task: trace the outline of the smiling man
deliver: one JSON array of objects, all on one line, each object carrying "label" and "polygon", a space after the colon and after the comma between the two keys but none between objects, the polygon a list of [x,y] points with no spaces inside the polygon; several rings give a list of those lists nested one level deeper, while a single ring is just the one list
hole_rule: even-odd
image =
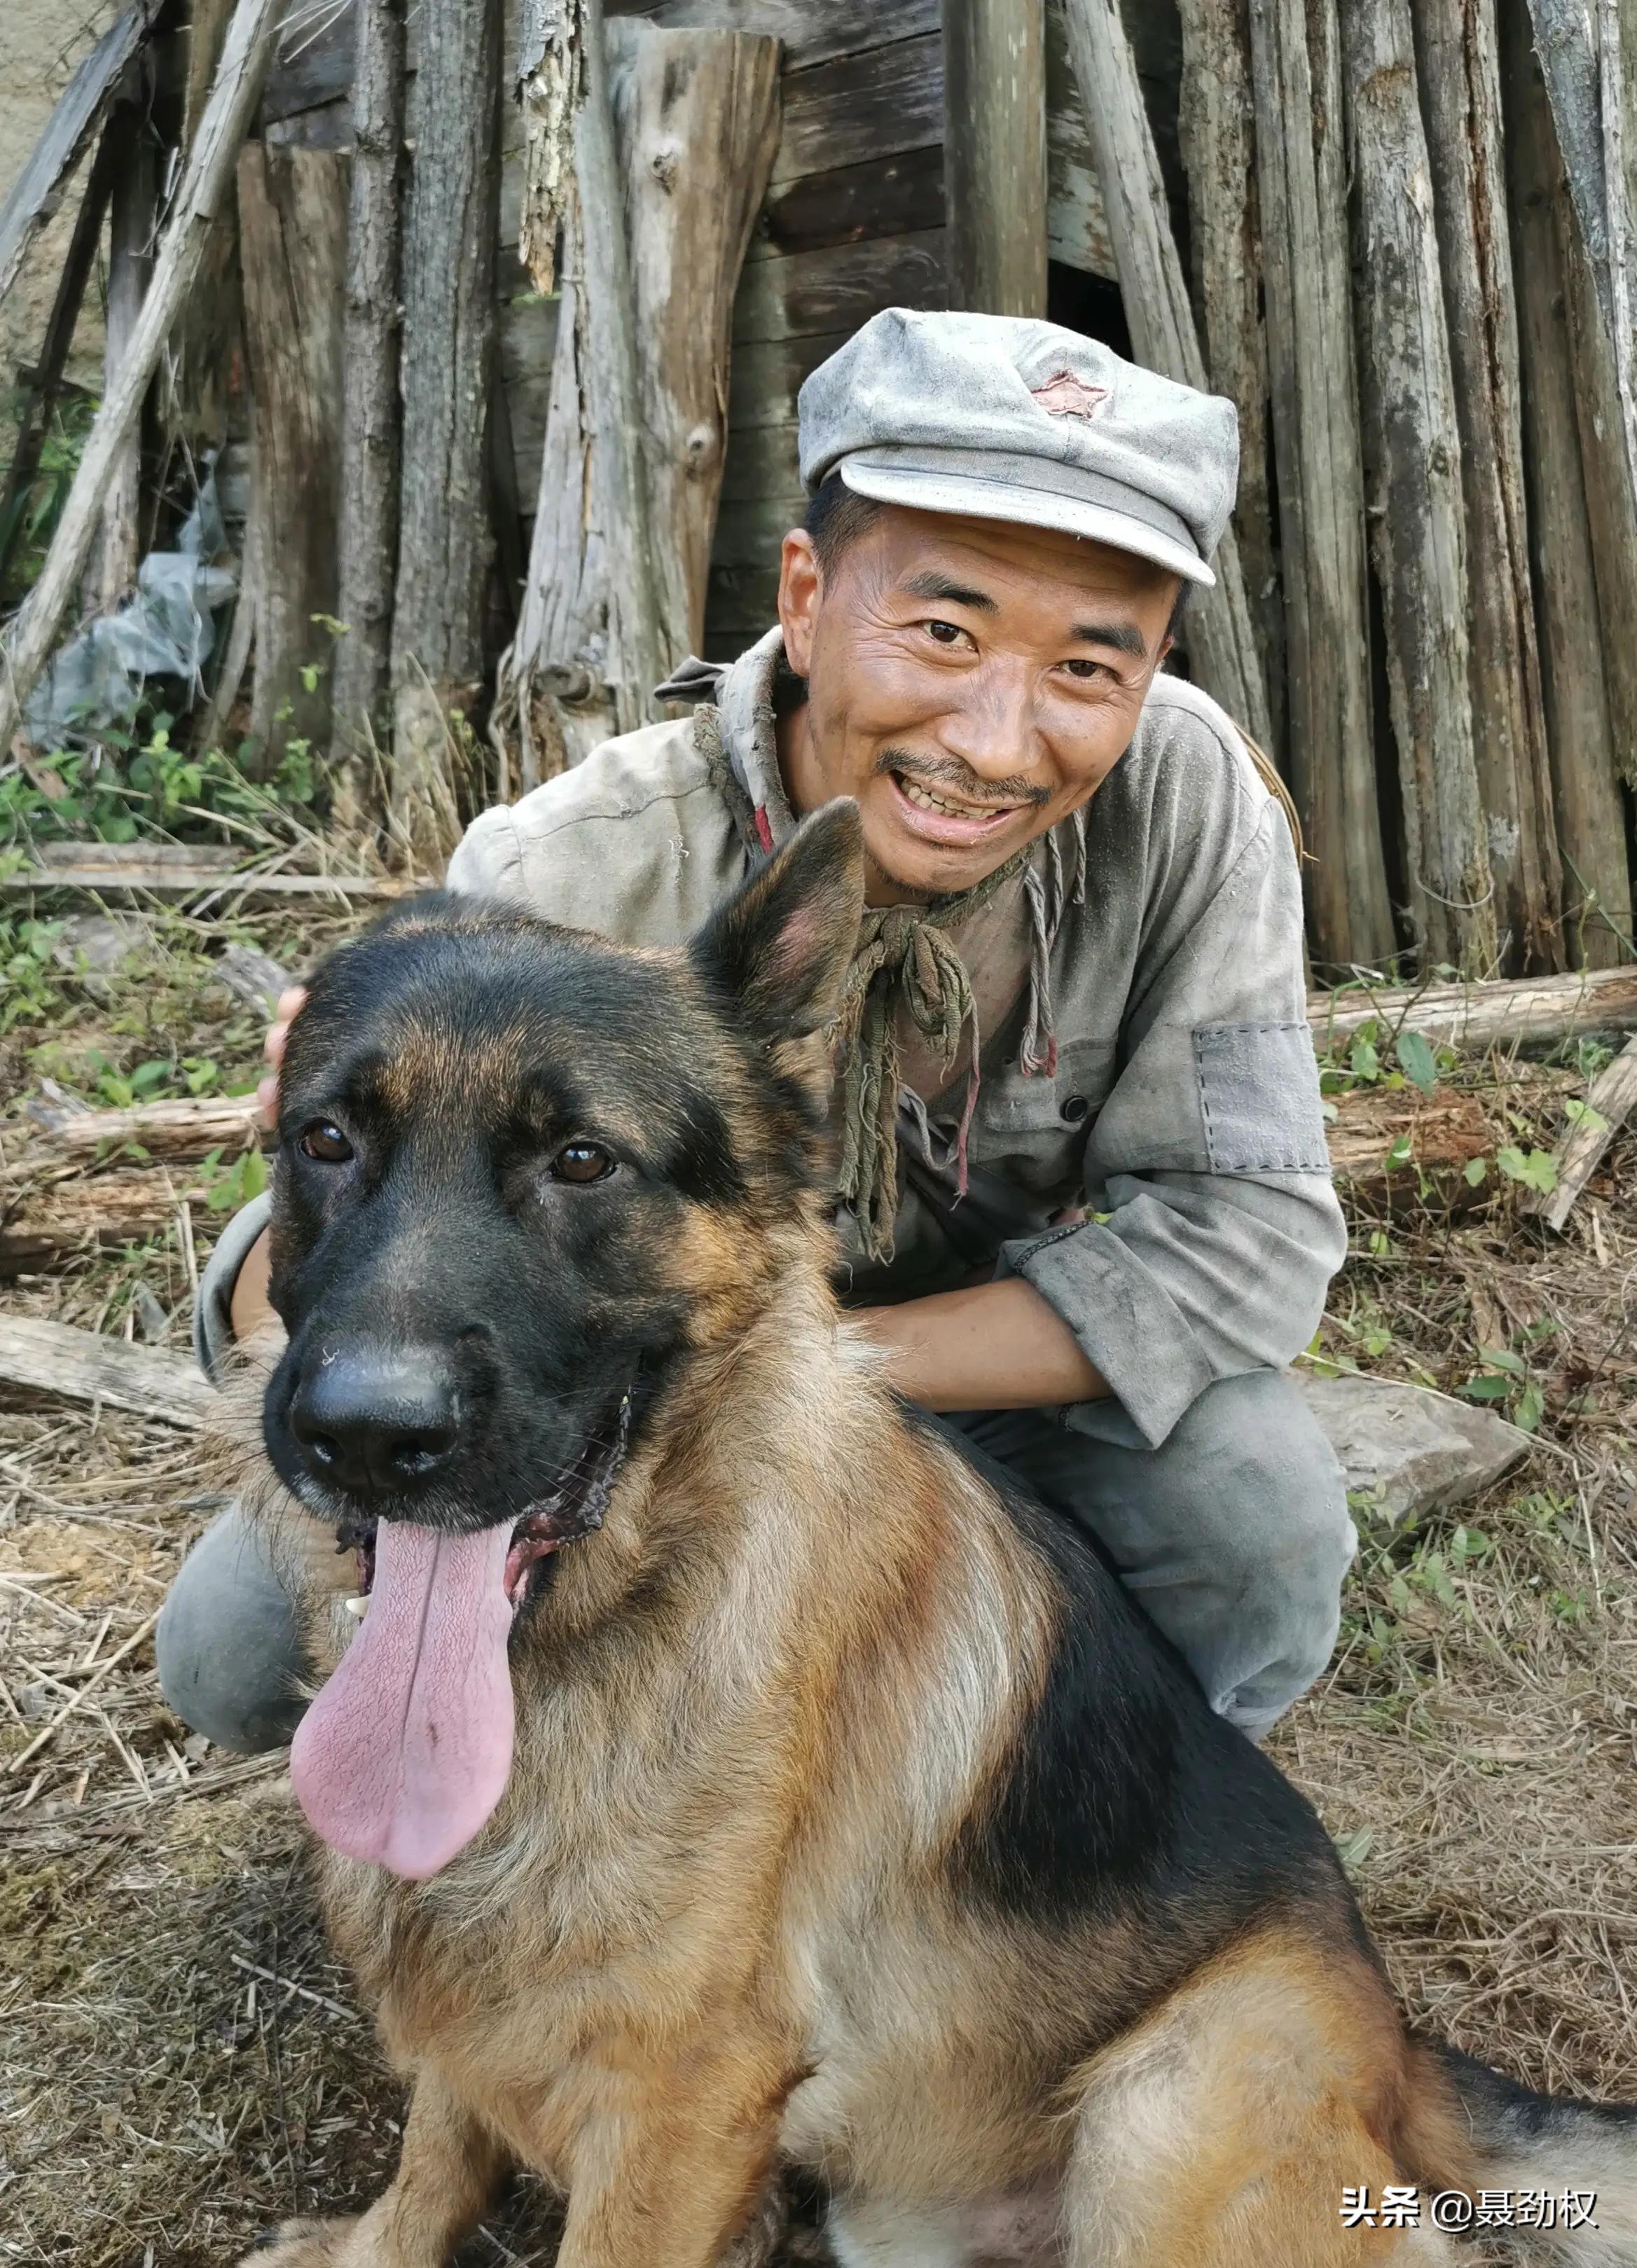
[{"label": "smiling man", "polygon": [[[1304,998],[1300,883],[1287,821],[1231,719],[1162,666],[1187,588],[1204,584],[1232,503],[1238,447],[1232,405],[1175,385],[1045,322],[886,311],[806,381],[800,404],[807,521],[785,539],[777,627],[725,673],[693,664],[670,690],[701,697],[691,716],[614,740],[571,772],[476,821],[449,866],[451,887],[517,900],[557,921],[654,946],[679,942],[806,812],[851,795],[862,811],[870,888],[837,1040],[837,1279],[899,1387],[1098,1539],[1222,1714],[1259,1735],[1329,1659],[1353,1538],[1339,1470],[1284,1369],[1311,1336],[1346,1241],[1331,1189]],[[159,1632],[162,1681],[180,1712],[228,1745],[252,1746],[288,1728],[289,1621],[230,1513],[185,1568]],[[225,1237],[201,1300],[206,1362],[268,1315],[254,1211]]]}]

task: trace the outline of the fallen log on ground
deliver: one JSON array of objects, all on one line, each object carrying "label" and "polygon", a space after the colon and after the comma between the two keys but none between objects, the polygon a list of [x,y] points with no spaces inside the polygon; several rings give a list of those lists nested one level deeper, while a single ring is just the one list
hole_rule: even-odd
[{"label": "fallen log on ground", "polygon": [[1468,1164],[1493,1154],[1496,1140],[1478,1095],[1440,1086],[1429,1095],[1412,1086],[1396,1088],[1379,1086],[1360,1088],[1337,1098],[1337,1116],[1326,1130],[1333,1175],[1343,1196],[1360,1210],[1387,1209],[1426,1196],[1449,1211],[1465,1211],[1493,1196],[1493,1174],[1475,1186],[1464,1178]]},{"label": "fallen log on ground", "polygon": [[1477,1051],[1493,1045],[1539,1044],[1592,1033],[1637,1030],[1637,969],[1627,967],[1537,978],[1415,988],[1309,994],[1308,1014],[1316,1046],[1323,1049],[1372,1025],[1390,1035],[1404,1030],[1417,1031],[1434,1042]]},{"label": "fallen log on ground", "polygon": [[1591,1083],[1585,1099],[1586,1106],[1553,1153],[1558,1179],[1550,1193],[1530,1195],[1524,1208],[1540,1217],[1551,1229],[1561,1233],[1571,1211],[1626,1120],[1637,1106],[1637,1040],[1633,1040]]},{"label": "fallen log on ground", "polygon": [[144,893],[182,899],[297,895],[358,899],[395,898],[424,885],[383,875],[296,873],[240,866],[233,853],[217,853],[203,846],[154,844],[126,846],[85,842],[41,846],[27,864],[0,877],[0,891],[14,894],[55,889],[112,893]]},{"label": "fallen log on ground", "polygon": [[145,1242],[169,1229],[182,1203],[203,1204],[207,1193],[184,1174],[179,1181],[160,1167],[132,1165],[94,1174],[72,1174],[36,1185],[15,1198],[0,1200],[0,1281],[48,1270],[93,1248],[117,1251],[129,1244]]},{"label": "fallen log on ground", "polygon": [[134,1143],[156,1161],[201,1160],[218,1149],[233,1152],[248,1146],[258,1132],[256,1097],[253,1094],[172,1099],[122,1108],[71,1111],[36,1106],[32,1113],[55,1155],[63,1159],[86,1160],[113,1157]]},{"label": "fallen log on ground", "polygon": [[70,1326],[33,1318],[0,1316],[0,1381],[90,1403],[102,1403],[191,1431],[206,1427],[219,1410],[219,1397],[189,1359],[145,1349]]}]

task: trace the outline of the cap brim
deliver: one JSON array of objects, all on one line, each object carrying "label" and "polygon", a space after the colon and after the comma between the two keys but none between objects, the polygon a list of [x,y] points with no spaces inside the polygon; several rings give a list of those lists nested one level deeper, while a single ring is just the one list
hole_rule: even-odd
[{"label": "cap brim", "polygon": [[1051,528],[1102,543],[1153,562],[1195,585],[1213,587],[1217,578],[1199,555],[1132,515],[1052,491],[970,475],[906,467],[862,463],[849,457],[837,468],[847,488],[874,500],[926,511]]}]

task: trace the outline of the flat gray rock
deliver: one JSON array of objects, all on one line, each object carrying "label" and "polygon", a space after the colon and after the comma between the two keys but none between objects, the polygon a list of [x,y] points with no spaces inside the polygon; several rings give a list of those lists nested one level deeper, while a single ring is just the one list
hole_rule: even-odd
[{"label": "flat gray rock", "polygon": [[1348,1489],[1370,1492],[1396,1523],[1478,1494],[1522,1459],[1530,1437],[1486,1408],[1409,1384],[1350,1374],[1324,1377],[1305,1370],[1297,1373],[1298,1386],[1346,1470]]}]

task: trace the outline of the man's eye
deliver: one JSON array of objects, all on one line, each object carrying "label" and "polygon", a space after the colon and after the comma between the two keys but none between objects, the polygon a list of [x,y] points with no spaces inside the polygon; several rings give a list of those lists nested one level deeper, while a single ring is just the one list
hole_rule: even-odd
[{"label": "man's eye", "polygon": [[1066,659],[1061,666],[1070,675],[1080,681],[1094,682],[1110,677],[1113,674],[1107,665],[1080,658]]},{"label": "man's eye", "polygon": [[302,1130],[299,1145],[303,1153],[315,1160],[333,1164],[346,1162],[355,1155],[352,1145],[338,1127],[330,1121],[313,1121]]},{"label": "man's eye", "polygon": [[606,1178],[616,1170],[616,1160],[608,1150],[599,1145],[585,1141],[574,1141],[564,1145],[552,1160],[549,1169],[551,1178],[577,1185],[587,1184]]},{"label": "man's eye", "polygon": [[942,620],[931,620],[924,625],[928,633],[936,642],[948,646],[958,645],[969,634],[959,626]]}]

